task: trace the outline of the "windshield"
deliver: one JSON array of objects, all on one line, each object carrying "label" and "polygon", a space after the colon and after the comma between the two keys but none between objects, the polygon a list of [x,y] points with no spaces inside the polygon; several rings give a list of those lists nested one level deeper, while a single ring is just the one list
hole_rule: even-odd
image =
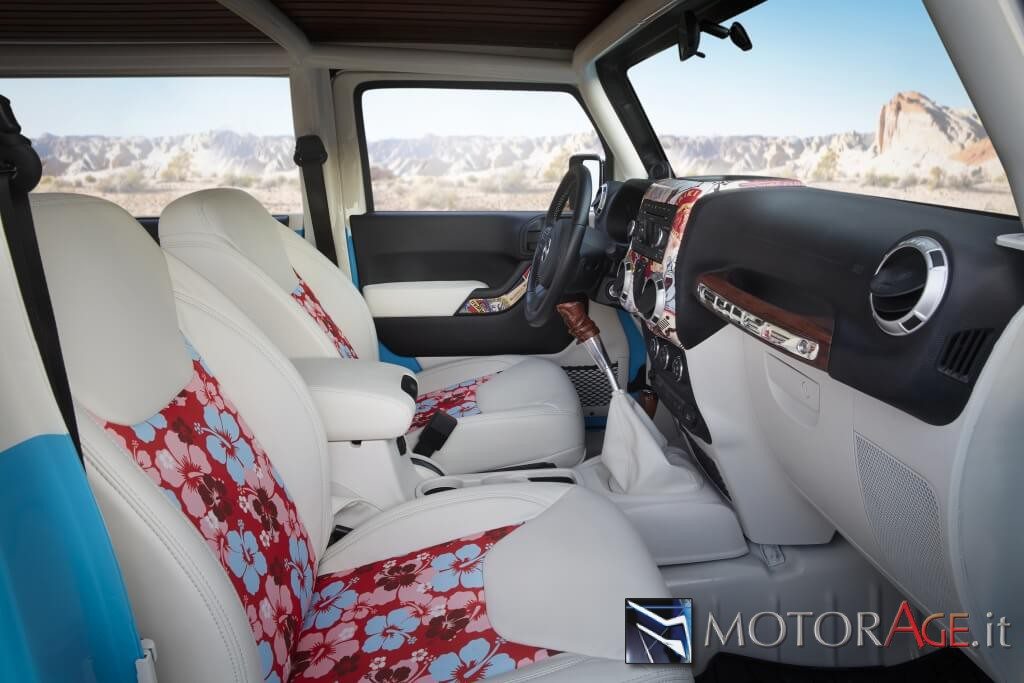
[{"label": "windshield", "polygon": [[797,178],[810,186],[1010,214],[1017,214],[1005,172],[921,2],[901,0],[836,0],[814,3],[798,0],[771,0],[733,18],[743,24],[754,43],[752,52],[742,52],[729,41],[703,35],[700,48],[708,57],[680,62],[675,46],[633,66],[627,73],[677,176],[708,174],[748,174]]}]

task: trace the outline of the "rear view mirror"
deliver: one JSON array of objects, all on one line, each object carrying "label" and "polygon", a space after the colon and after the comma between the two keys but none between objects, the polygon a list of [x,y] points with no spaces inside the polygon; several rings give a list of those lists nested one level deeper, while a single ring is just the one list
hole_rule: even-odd
[{"label": "rear view mirror", "polygon": [[679,57],[680,61],[685,61],[693,56],[704,57],[704,53],[699,51],[701,37],[701,33],[698,20],[695,13],[691,11],[688,11],[683,13],[680,19],[678,33],[678,41]]},{"label": "rear view mirror", "polygon": [[734,45],[743,51],[749,51],[752,47],[752,42],[744,27],[738,22],[733,22],[729,28],[710,21],[698,19],[695,13],[690,10],[682,14],[679,21],[678,36],[679,60],[684,61],[694,56],[704,58],[705,54],[699,51],[701,37],[701,33],[706,33],[720,39],[729,38]]}]

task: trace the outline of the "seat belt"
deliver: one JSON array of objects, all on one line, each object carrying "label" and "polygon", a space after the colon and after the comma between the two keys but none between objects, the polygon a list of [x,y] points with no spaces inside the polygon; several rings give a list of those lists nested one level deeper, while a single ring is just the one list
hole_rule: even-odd
[{"label": "seat belt", "polygon": [[322,141],[317,135],[305,135],[297,138],[294,161],[302,170],[303,181],[317,248],[337,266],[338,262],[323,171],[323,166],[329,157]]},{"label": "seat belt", "polygon": [[42,264],[28,196],[41,177],[42,165],[29,140],[21,134],[21,128],[14,115],[8,99],[0,95],[0,215],[15,274],[33,334],[55,399],[75,448],[81,459],[81,449],[72,398],[63,360],[55,318]]}]

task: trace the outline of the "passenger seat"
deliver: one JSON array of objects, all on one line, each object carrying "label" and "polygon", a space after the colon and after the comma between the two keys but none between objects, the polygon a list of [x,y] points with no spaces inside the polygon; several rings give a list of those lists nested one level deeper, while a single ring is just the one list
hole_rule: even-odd
[{"label": "passenger seat", "polygon": [[[192,193],[171,203],[162,213],[159,224],[160,245],[211,281],[251,318],[289,358],[341,357],[379,360],[379,349],[373,320],[363,297],[346,276],[307,241],[280,224],[255,198],[238,189],[211,189]],[[414,448],[431,415],[440,409],[457,418],[459,423],[445,444],[432,458],[449,473],[463,473],[539,464],[571,467],[584,457],[584,425],[578,397],[564,370],[547,359],[516,356],[496,356],[453,361],[418,372],[418,410],[407,439]]]}]

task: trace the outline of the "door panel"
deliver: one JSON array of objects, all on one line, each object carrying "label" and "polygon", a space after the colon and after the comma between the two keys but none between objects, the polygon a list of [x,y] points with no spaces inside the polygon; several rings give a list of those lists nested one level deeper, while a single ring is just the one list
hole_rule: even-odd
[{"label": "door panel", "polygon": [[[467,293],[466,300],[500,297],[515,290],[529,264],[544,214],[536,212],[374,212],[353,216],[350,221],[361,287],[365,288],[396,283],[428,282],[437,288],[450,291],[459,283],[476,282],[484,286]],[[398,307],[393,300],[374,314],[379,339],[392,351],[402,356],[472,356],[502,354],[547,354],[560,352],[572,341],[557,315],[543,328],[529,327],[523,315],[523,300],[519,298],[508,309],[495,312],[460,312],[463,306],[455,304],[447,315],[435,307],[436,298],[421,307],[412,301]],[[396,316],[395,310],[411,314]]]}]

